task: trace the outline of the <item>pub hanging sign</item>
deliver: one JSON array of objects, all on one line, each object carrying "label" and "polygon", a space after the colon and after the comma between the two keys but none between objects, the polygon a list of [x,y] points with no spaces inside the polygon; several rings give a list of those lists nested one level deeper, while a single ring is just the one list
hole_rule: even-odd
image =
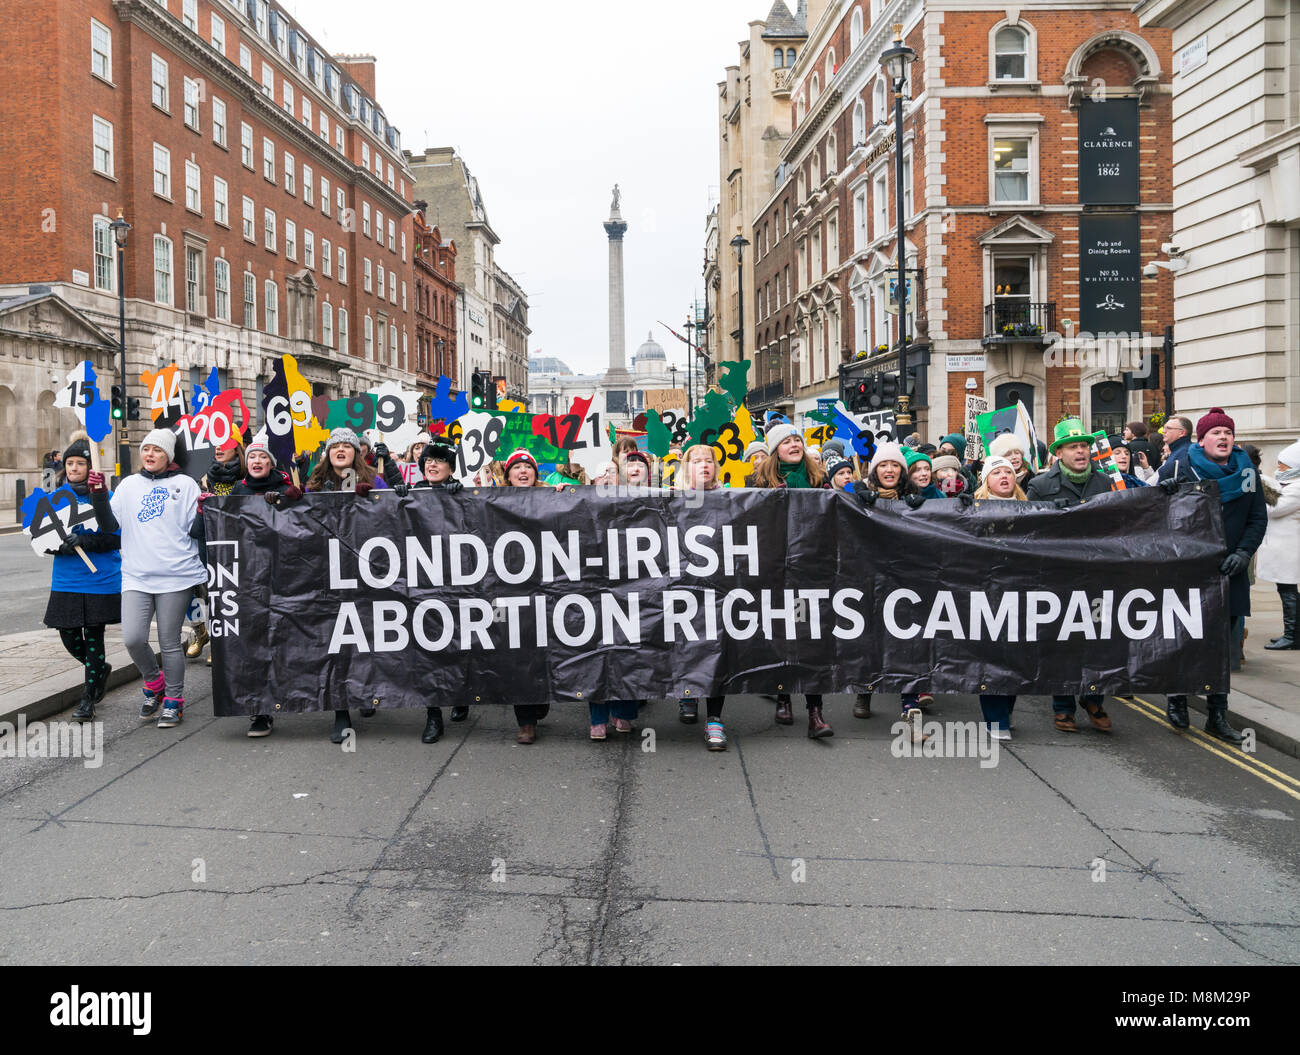
[{"label": "pub hanging sign", "polygon": [[1139,128],[1137,99],[1123,98],[1097,102],[1085,100],[1081,103],[1079,118],[1079,194],[1081,204],[1136,205],[1139,201]]},{"label": "pub hanging sign", "polygon": [[1139,218],[1136,213],[1110,214],[1085,214],[1080,215],[1080,329],[1090,333],[1138,333],[1141,329],[1140,278],[1140,235]]}]

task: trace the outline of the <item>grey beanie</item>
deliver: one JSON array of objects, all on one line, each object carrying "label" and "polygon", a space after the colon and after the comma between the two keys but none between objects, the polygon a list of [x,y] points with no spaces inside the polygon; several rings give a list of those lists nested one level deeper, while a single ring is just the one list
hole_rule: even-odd
[{"label": "grey beanie", "polygon": [[336,445],[346,443],[352,445],[360,455],[360,440],[354,431],[345,427],[338,427],[331,432],[326,443],[326,451]]}]

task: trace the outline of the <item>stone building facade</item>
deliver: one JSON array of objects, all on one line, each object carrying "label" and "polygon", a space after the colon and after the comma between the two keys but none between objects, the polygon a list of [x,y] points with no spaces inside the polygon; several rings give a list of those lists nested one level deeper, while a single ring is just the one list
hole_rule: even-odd
[{"label": "stone building facade", "polygon": [[456,247],[454,242],[444,240],[438,227],[429,225],[425,218],[426,202],[416,202],[417,210],[411,217],[411,240],[414,265],[413,285],[415,322],[415,343],[412,364],[418,386],[422,392],[420,414],[422,424],[430,418],[429,406],[441,376],[449,377],[456,388],[457,368],[457,306],[461,290],[456,280]]}]

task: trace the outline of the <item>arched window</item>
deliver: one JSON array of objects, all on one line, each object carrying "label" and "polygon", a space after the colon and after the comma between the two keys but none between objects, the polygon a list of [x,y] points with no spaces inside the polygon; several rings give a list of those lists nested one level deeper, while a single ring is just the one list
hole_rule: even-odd
[{"label": "arched window", "polygon": [[851,50],[856,48],[861,41],[863,34],[863,18],[861,8],[855,8],[851,19],[850,36],[850,42]]},{"label": "arched window", "polygon": [[820,79],[818,73],[813,73],[811,80],[810,91],[810,100],[815,103],[820,94]]},{"label": "arched window", "polygon": [[838,172],[837,138],[835,134],[831,133],[828,138],[827,145],[827,158],[826,165],[828,174]]},{"label": "arched window", "polygon": [[821,186],[821,166],[819,153],[814,150],[811,160],[811,183],[814,188]]},{"label": "arched window", "polygon": [[853,112],[852,123],[853,145],[855,147],[865,144],[866,140],[866,105],[860,98],[855,105]]},{"label": "arched window", "polygon": [[784,67],[784,49],[777,47],[779,48],[774,49],[773,58],[773,68],[779,69]]},{"label": "arched window", "polygon": [[801,123],[804,118],[806,113],[806,104],[804,96],[802,94],[798,100],[796,108],[796,121]]},{"label": "arched window", "polygon": [[877,79],[873,89],[873,119],[876,124],[884,123],[887,119],[887,96],[886,87],[883,79]]},{"label": "arched window", "polygon": [[805,174],[802,165],[799,169],[797,177],[797,200],[800,205],[806,198],[806,187]]},{"label": "arched window", "polygon": [[1028,35],[1024,29],[1018,26],[1004,26],[995,33],[994,48],[994,74],[996,80],[1025,80],[1028,76]]},{"label": "arched window", "polygon": [[828,84],[834,76],[837,69],[835,52],[832,47],[828,53],[825,66],[825,72],[826,80]]},{"label": "arched window", "polygon": [[786,67],[793,67],[796,62],[796,52],[794,48],[786,48]]}]

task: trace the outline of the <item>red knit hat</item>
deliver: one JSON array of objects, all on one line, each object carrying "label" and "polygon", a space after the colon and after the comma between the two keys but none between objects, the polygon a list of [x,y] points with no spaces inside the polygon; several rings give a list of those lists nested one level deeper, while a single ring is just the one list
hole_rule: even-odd
[{"label": "red knit hat", "polygon": [[1214,407],[1204,416],[1199,419],[1196,426],[1197,443],[1201,442],[1208,431],[1217,427],[1228,427],[1235,435],[1235,424],[1232,418],[1228,416],[1222,408]]}]

